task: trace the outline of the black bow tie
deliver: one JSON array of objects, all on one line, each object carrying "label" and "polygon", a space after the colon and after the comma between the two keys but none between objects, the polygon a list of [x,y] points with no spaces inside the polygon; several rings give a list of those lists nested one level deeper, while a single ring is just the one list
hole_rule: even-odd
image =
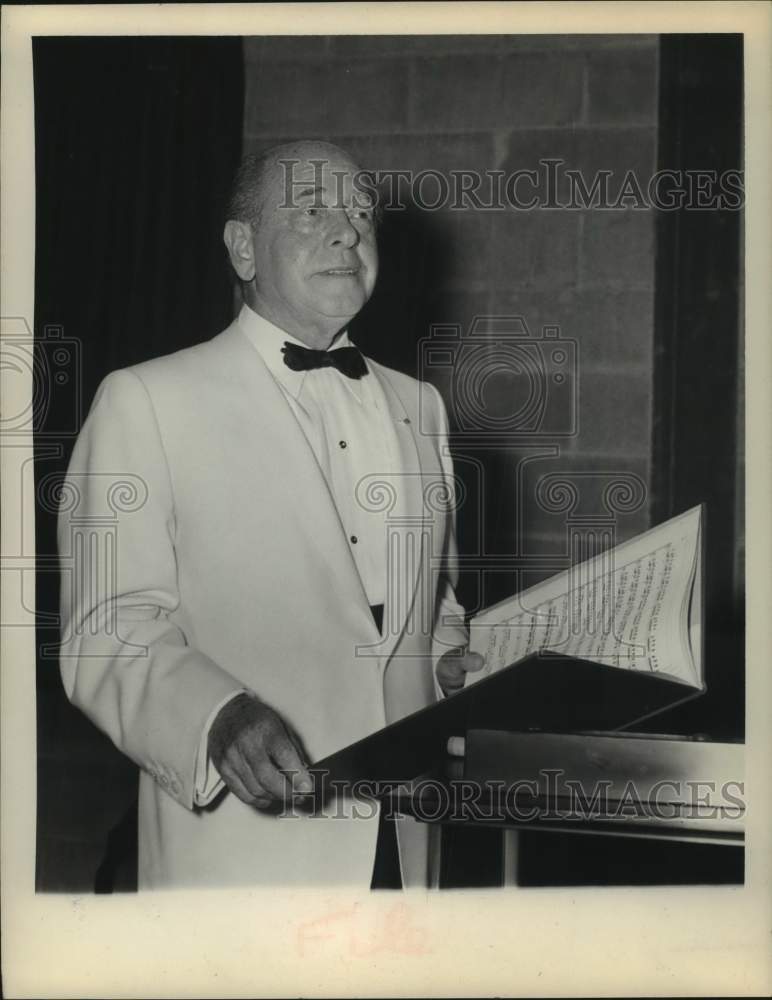
[{"label": "black bow tie", "polygon": [[364,358],[358,349],[352,346],[340,348],[330,351],[321,351],[307,348],[285,341],[282,352],[285,365],[294,371],[304,371],[327,367],[333,367],[349,378],[358,379],[367,374],[368,370]]}]

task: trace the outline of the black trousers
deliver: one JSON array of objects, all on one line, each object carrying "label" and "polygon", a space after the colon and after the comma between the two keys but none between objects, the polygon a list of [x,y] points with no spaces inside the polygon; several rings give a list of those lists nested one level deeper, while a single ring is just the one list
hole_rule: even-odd
[{"label": "black trousers", "polygon": [[402,883],[395,825],[395,821],[392,817],[386,818],[382,810],[380,818],[372,878],[370,889],[402,889]]},{"label": "black trousers", "polygon": [[[381,810],[371,885],[371,889],[401,889],[402,885],[395,822],[394,818],[386,818]],[[372,614],[378,628],[382,633],[383,613],[383,605],[370,606]]]}]

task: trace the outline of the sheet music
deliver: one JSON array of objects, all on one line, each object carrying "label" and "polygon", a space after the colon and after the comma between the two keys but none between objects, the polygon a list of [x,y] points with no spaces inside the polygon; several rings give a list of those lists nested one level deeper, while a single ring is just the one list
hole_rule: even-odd
[{"label": "sheet music", "polygon": [[701,684],[699,657],[695,658],[689,634],[689,602],[699,563],[700,507],[565,572],[479,615],[470,624],[470,649],[485,656],[484,670],[467,675],[467,684],[475,682],[492,673],[540,651],[550,651],[632,670],[663,674],[698,688]]}]

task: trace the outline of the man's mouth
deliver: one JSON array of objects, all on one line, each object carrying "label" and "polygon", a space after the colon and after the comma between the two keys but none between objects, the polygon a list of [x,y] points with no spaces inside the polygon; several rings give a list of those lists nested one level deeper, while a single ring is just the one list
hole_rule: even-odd
[{"label": "man's mouth", "polygon": [[332,268],[319,272],[321,275],[340,277],[355,276],[360,271],[359,267],[341,267],[337,268]]}]

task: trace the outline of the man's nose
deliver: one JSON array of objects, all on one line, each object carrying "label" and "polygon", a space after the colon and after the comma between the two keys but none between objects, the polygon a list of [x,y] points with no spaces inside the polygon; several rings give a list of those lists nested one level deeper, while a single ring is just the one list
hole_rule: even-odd
[{"label": "man's nose", "polygon": [[347,249],[355,246],[359,241],[359,234],[356,228],[350,220],[346,211],[342,209],[333,214],[333,218],[328,239],[329,246],[342,246]]}]

